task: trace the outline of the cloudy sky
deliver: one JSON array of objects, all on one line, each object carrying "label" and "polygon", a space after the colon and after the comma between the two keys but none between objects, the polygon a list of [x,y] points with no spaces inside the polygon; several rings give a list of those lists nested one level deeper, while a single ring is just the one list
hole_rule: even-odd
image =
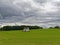
[{"label": "cloudy sky", "polygon": [[43,26],[53,26],[60,25],[60,0],[0,0],[0,24],[3,24],[8,23],[6,24],[11,23],[24,24],[38,25]]}]

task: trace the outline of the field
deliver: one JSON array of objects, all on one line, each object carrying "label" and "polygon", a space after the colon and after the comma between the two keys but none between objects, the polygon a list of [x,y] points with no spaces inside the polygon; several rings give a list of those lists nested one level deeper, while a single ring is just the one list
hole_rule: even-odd
[{"label": "field", "polygon": [[37,30],[32,30],[29,32],[15,31],[0,31],[0,45],[60,45],[60,29],[35,29]]}]

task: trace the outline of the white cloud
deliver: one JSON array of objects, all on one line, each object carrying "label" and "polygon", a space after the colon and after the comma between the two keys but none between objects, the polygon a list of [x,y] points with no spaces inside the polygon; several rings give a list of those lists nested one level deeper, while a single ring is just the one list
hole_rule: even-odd
[{"label": "white cloud", "polygon": [[54,7],[53,3],[50,3],[48,2],[44,4],[43,9],[44,12],[56,12],[57,10],[55,6]]}]

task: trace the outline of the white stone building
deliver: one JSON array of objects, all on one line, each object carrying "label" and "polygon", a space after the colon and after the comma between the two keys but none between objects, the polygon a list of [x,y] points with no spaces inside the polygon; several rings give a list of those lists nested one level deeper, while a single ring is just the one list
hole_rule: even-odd
[{"label": "white stone building", "polygon": [[29,27],[24,27],[23,31],[25,32],[29,32],[29,30],[30,32]]}]

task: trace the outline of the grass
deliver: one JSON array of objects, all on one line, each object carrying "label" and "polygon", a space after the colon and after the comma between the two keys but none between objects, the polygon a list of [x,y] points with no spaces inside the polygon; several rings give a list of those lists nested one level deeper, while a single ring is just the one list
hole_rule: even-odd
[{"label": "grass", "polygon": [[37,30],[32,30],[29,32],[15,31],[0,31],[0,45],[60,45],[60,29],[35,29]]}]

